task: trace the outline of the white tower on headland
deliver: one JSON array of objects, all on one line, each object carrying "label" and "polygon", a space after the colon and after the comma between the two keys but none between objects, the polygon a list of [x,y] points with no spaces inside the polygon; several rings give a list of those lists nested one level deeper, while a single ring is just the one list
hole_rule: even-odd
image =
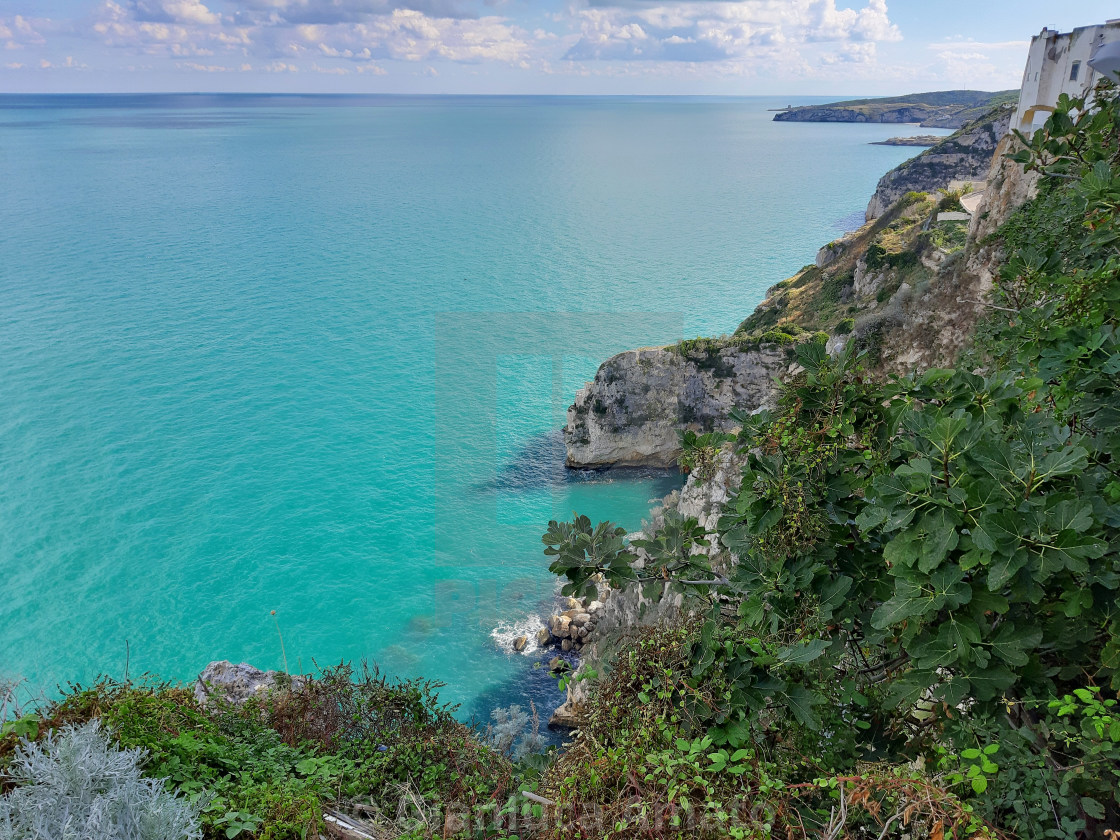
[{"label": "white tower on headland", "polygon": [[1022,85],[1018,108],[1010,126],[1028,134],[1043,124],[1056,104],[1060,94],[1065,93],[1073,97],[1079,97],[1090,91],[1103,74],[1089,65],[1105,46],[1120,41],[1120,17],[1099,25],[1081,27],[1064,34],[1046,28],[1032,39]]}]

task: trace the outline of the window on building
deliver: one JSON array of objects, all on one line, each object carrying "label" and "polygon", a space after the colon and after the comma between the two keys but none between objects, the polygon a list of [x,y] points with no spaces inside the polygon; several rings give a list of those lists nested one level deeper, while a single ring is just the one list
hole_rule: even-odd
[{"label": "window on building", "polygon": [[1071,81],[1076,81],[1078,80],[1081,63],[1078,61],[1074,61],[1071,67],[1070,78]]}]

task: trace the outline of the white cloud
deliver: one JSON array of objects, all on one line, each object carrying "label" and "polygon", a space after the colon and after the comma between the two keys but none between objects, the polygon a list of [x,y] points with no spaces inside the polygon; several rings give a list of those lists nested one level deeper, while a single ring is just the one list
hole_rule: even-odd
[{"label": "white cloud", "polygon": [[238,10],[237,14],[246,19],[261,23],[268,22],[281,25],[304,24],[332,24],[366,22],[390,14],[396,10],[416,11],[433,18],[465,18],[478,17],[471,9],[471,0],[229,0]]},{"label": "white cloud", "polygon": [[0,40],[4,40],[4,47],[9,50],[20,49],[44,44],[46,40],[41,30],[51,27],[52,22],[48,19],[29,19],[17,14],[11,18],[0,18]]},{"label": "white cloud", "polygon": [[[393,61],[417,65],[403,75],[418,76],[432,70],[445,72],[445,63],[476,65],[458,73],[474,73],[489,64],[532,73],[695,81],[700,91],[704,81],[758,77],[766,87],[787,89],[826,80],[830,87],[856,80],[882,85],[938,84],[975,87],[996,76],[1026,50],[1027,41],[989,42],[952,38],[903,50],[883,46],[902,39],[884,0],[569,0],[526,25],[510,15],[523,14],[527,4],[495,0],[83,0],[99,4],[89,17],[64,21],[10,17],[0,19],[0,45],[24,49],[60,35],[84,37],[127,56],[150,56],[143,62],[128,57],[118,63],[128,67],[175,67],[186,73],[253,72],[384,75]],[[44,51],[24,60],[31,66],[41,58],[53,68],[60,59]]]},{"label": "white cloud", "polygon": [[74,59],[73,56],[66,56],[62,62],[55,62],[45,59],[41,59],[38,64],[39,69],[88,70],[88,65]]},{"label": "white cloud", "polygon": [[282,50],[294,55],[300,55],[310,50],[322,56],[358,61],[389,59],[405,61],[423,61],[438,59],[460,62],[494,61],[512,63],[522,59],[529,50],[530,36],[498,17],[486,17],[474,19],[429,17],[421,12],[399,9],[390,14],[359,24],[307,25],[277,31],[277,44]]},{"label": "white cloud", "polygon": [[[315,56],[346,61],[349,65],[384,59],[415,61],[442,60],[471,63],[487,61],[515,63],[526,59],[533,38],[501,17],[433,17],[419,10],[398,8],[382,15],[366,14],[361,22],[291,22],[274,14],[266,19],[258,16],[249,22],[236,15],[221,17],[197,0],[139,0],[127,6],[112,0],[104,0],[89,30],[101,42],[135,52],[183,57],[235,53],[242,57],[256,57],[287,73],[295,62]],[[261,12],[268,6],[291,15],[295,0],[254,0],[254,11]],[[306,66],[301,69],[344,74],[346,67]],[[308,2],[300,7],[307,12]]]},{"label": "white cloud", "polygon": [[193,62],[176,62],[176,66],[180,69],[197,72],[214,73],[220,73],[231,72],[231,68],[220,65],[206,65]]},{"label": "white cloud", "polygon": [[836,45],[830,54],[834,60],[874,60],[874,43],[901,40],[899,29],[890,21],[885,0],[869,0],[862,9],[838,9],[835,0],[758,0],[754,2],[690,2],[643,8],[623,6],[600,6],[578,10],[581,37],[566,53],[568,60],[640,60],[768,62],[779,60],[791,66],[801,63],[800,48],[805,45]]},{"label": "white cloud", "polygon": [[1010,88],[1017,86],[1019,75],[1029,47],[1029,41],[984,42],[961,38],[928,44],[927,48],[934,53],[934,62],[927,67],[928,74],[948,85],[974,87],[986,89]]},{"label": "white cloud", "polygon": [[196,25],[215,25],[221,22],[220,17],[198,0],[134,0],[132,10],[134,16],[139,20]]},{"label": "white cloud", "polygon": [[927,44],[927,48],[937,52],[956,51],[960,50],[973,51],[981,51],[985,53],[996,51],[1011,51],[1023,53],[1024,59],[1030,44],[1030,40],[1017,40],[997,42],[980,42],[967,39],[954,39],[945,41]]},{"label": "white cloud", "polygon": [[26,66],[22,63],[18,62],[9,62],[4,65],[7,69],[18,70],[23,68]]},{"label": "white cloud", "polygon": [[877,48],[875,43],[852,43],[835,52],[822,57],[822,63],[827,66],[850,64],[869,64],[875,62],[877,55]]}]

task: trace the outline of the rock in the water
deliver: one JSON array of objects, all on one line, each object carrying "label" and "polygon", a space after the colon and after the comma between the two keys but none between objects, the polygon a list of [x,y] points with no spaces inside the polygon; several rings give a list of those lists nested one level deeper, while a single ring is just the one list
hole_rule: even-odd
[{"label": "rock in the water", "polygon": [[570,669],[568,661],[559,656],[555,656],[549,662],[549,667],[551,672],[556,673],[561,673]]},{"label": "rock in the water", "polygon": [[570,622],[578,627],[582,627],[588,623],[591,619],[591,614],[584,612],[576,614]]},{"label": "rock in the water", "polygon": [[623,352],[601,364],[593,382],[578,391],[574,403],[569,409],[564,433],[568,467],[641,466],[666,467],[674,465],[680,452],[679,429],[687,428],[697,431],[729,430],[735,426],[728,413],[736,407],[751,411],[769,401],[775,389],[773,375],[789,365],[784,349],[768,346],[751,350],[734,344],[719,347],[706,345],[682,353],[679,348],[652,348]]},{"label": "rock in the water", "polygon": [[575,728],[579,725],[583,712],[582,705],[568,700],[555,710],[548,723],[548,728],[552,729],[561,728],[570,729]]},{"label": "rock in the water", "polygon": [[524,650],[527,646],[528,642],[527,636],[523,635],[516,638],[513,643],[513,647],[515,651],[520,652]]},{"label": "rock in the water", "polygon": [[194,689],[195,698],[201,703],[217,700],[239,705],[251,698],[264,696],[273,691],[297,688],[306,683],[306,678],[301,676],[291,676],[279,671],[262,671],[246,663],[236,664],[224,660],[211,662],[197,678]]},{"label": "rock in the water", "polygon": [[551,634],[549,628],[541,628],[537,633],[536,638],[538,646],[543,647],[549,644],[551,640]]},{"label": "rock in the water", "polygon": [[572,650],[572,640],[568,638],[563,638],[561,644],[561,651],[567,652]]}]

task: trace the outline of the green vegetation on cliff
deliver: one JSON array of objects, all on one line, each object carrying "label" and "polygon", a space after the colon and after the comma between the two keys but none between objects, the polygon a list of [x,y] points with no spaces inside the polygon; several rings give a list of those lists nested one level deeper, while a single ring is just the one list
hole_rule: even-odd
[{"label": "green vegetation on cliff", "polygon": [[845,239],[826,247],[831,259],[822,266],[811,265],[770,289],[766,299],[736,330],[735,337],[740,340],[758,339],[774,331],[837,331],[841,322],[876,309],[905,282],[916,285],[931,278],[934,273],[921,263],[922,252],[937,246],[932,234],[926,230],[932,218],[951,198],[912,192],[890,207],[888,212]]},{"label": "green vegetation on cliff", "polygon": [[954,180],[969,181],[983,181],[987,178],[996,146],[1006,134],[1015,109],[1014,102],[991,107],[950,136],[941,139],[929,148],[886,173],[879,181],[866,211],[866,218],[871,219],[883,214],[895,201],[910,192],[933,192],[946,187]]},{"label": "green vegetation on cliff", "polygon": [[[745,465],[740,488],[723,508],[717,540],[739,559],[731,569],[705,567],[693,520],[667,521],[668,535],[637,553],[620,543],[588,547],[554,524],[546,538],[561,559],[553,566],[577,592],[597,576],[655,588],[672,579],[694,608],[678,627],[647,633],[623,653],[592,695],[585,737],[546,777],[545,791],[579,812],[603,812],[602,837],[808,836],[1089,838],[1120,829],[1120,232],[1120,110],[1113,89],[1101,88],[1096,108],[1064,98],[1044,131],[1016,160],[1045,174],[1039,196],[1000,231],[1007,254],[977,344],[960,366],[887,381],[868,374],[854,345],[833,359],[816,343],[797,348],[804,372],[786,385],[775,410],[747,417],[733,449]],[[571,822],[550,836],[571,836]]]}]

